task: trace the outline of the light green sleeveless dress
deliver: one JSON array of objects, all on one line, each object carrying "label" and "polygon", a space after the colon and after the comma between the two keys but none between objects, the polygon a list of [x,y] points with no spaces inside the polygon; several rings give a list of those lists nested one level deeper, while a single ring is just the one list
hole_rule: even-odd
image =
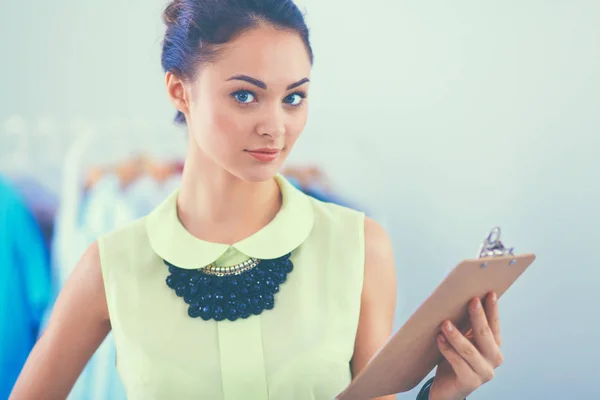
[{"label": "light green sleeveless dress", "polygon": [[[331,400],[352,381],[350,366],[358,323],[364,268],[364,214],[337,205],[321,202],[302,193],[279,174],[276,178],[282,193],[282,207],[272,222],[250,237],[232,245],[212,243],[200,240],[188,233],[177,217],[175,192],[148,216],[99,239],[100,256],[108,307],[117,350],[117,367],[130,400],[166,399],[171,400],[199,399],[250,400]],[[251,258],[272,259],[290,253],[294,268],[275,295],[274,308],[245,319],[217,321],[189,317],[187,311],[188,305],[164,282],[170,273],[163,260],[181,268],[198,269],[214,262],[218,265],[231,265]]]}]

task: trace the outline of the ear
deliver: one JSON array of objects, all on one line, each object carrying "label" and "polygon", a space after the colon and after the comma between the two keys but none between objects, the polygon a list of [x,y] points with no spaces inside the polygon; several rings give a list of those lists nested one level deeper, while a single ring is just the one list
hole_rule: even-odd
[{"label": "ear", "polygon": [[187,86],[183,80],[170,72],[166,72],[166,85],[168,94],[171,101],[174,106],[177,110],[181,112],[187,117],[189,110],[189,96],[187,90]]}]

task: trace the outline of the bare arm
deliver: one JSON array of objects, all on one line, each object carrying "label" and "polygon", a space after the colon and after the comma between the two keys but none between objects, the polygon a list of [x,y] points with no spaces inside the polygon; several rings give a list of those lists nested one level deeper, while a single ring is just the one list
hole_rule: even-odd
[{"label": "bare arm", "polygon": [[[395,310],[397,287],[392,247],[390,239],[384,229],[374,220],[366,217],[365,224],[365,262],[364,281],[361,302],[361,308],[352,364],[352,373],[355,377],[366,365],[371,358],[387,341],[392,333]],[[394,400],[397,396],[391,395],[378,398],[378,400]]]},{"label": "bare arm", "polygon": [[110,324],[97,244],[93,244],[85,253],[62,289],[53,310],[49,325],[32,350],[12,392],[9,400],[65,399],[88,361],[110,331]]}]

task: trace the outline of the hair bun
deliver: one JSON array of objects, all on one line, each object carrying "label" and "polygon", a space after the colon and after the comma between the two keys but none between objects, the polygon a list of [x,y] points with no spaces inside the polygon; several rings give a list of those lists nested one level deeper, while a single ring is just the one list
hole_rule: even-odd
[{"label": "hair bun", "polygon": [[172,25],[177,24],[178,20],[182,13],[182,9],[185,7],[185,0],[173,0],[165,9],[163,15],[163,19],[164,23],[168,25]]}]

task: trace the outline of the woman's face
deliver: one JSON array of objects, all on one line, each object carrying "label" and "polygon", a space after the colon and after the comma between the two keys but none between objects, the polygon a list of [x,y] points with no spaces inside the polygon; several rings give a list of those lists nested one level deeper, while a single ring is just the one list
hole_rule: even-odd
[{"label": "woman's face", "polygon": [[244,33],[227,44],[221,56],[215,62],[203,64],[196,80],[190,84],[188,107],[186,118],[190,133],[201,151],[216,164],[244,181],[253,182],[268,180],[277,173],[305,126],[308,108],[307,98],[311,68],[309,56],[301,37],[294,31],[280,30],[267,26],[261,26]]}]

